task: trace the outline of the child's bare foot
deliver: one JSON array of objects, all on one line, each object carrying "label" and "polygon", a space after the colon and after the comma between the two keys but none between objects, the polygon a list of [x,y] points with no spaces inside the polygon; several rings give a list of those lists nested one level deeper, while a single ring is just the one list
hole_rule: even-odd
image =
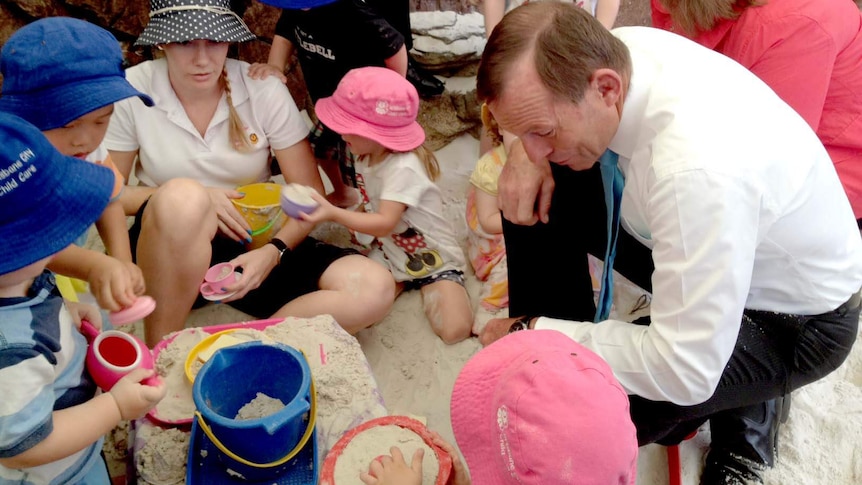
[{"label": "child's bare foot", "polygon": [[342,185],[326,196],[327,200],[334,206],[342,208],[347,208],[355,206],[360,203],[360,197],[358,191],[354,188]]}]

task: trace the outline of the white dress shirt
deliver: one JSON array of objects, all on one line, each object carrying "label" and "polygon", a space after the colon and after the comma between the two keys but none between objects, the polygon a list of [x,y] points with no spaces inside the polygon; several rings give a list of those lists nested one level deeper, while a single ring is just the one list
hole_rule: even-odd
[{"label": "white dress shirt", "polygon": [[734,61],[675,34],[645,27],[624,27],[612,32],[629,47],[633,62],[633,75],[618,130],[608,148],[618,153],[626,181],[621,208],[621,227],[651,249],[655,265],[650,326],[640,326],[616,320],[593,323],[540,318],[535,328],[558,329],[605,358],[628,393],[687,406],[701,403],[712,395],[734,348],[744,308],[795,314],[820,314],[836,309],[862,286],[862,242],[849,204],[829,156],[811,128],[762,81]]}]

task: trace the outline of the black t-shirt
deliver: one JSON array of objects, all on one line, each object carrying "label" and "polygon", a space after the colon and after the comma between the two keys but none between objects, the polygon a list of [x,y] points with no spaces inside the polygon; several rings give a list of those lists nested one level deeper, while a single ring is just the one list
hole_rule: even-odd
[{"label": "black t-shirt", "polygon": [[372,66],[385,67],[384,61],[399,51],[404,44],[404,37],[375,11],[361,0],[339,0],[330,4],[305,10],[284,9],[277,24],[275,33],[289,40],[294,44],[310,96],[314,102],[333,93],[342,77],[353,68]]}]

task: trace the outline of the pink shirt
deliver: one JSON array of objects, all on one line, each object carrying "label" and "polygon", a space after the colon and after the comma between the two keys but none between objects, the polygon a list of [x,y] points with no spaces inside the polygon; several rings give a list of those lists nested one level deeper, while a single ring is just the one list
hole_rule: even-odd
[{"label": "pink shirt", "polygon": [[[726,55],[749,69],[769,85],[781,98],[795,109],[814,129],[829,153],[853,208],[856,219],[862,218],[862,15],[853,0],[769,0],[765,5],[746,8],[736,20],[719,22],[711,31],[697,33],[692,40]],[[653,26],[667,30],[675,31],[671,18],[659,0],[651,0]]]}]

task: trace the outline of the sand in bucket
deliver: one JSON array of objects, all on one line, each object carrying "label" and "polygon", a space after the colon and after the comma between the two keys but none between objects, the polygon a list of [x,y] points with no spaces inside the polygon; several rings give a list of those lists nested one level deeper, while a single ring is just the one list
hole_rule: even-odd
[{"label": "sand in bucket", "polygon": [[263,246],[279,231],[288,218],[281,209],[280,198],[281,185],[276,183],[256,183],[238,187],[236,191],[246,194],[242,199],[232,199],[232,201],[251,227],[252,232],[251,236],[252,242],[247,244],[248,249],[255,249]]},{"label": "sand in bucket", "polygon": [[[285,345],[250,342],[218,350],[201,369],[194,382],[193,397],[200,424],[210,441],[217,444],[217,457],[228,474],[250,480],[272,480],[289,470],[291,466],[299,466],[293,458],[304,447],[314,445],[310,441],[314,425],[315,410],[311,396],[313,392],[310,370],[303,354]],[[266,409],[257,416],[238,417],[241,410],[264,394],[271,403],[261,406]],[[274,400],[278,400],[277,406],[272,405]]]}]

